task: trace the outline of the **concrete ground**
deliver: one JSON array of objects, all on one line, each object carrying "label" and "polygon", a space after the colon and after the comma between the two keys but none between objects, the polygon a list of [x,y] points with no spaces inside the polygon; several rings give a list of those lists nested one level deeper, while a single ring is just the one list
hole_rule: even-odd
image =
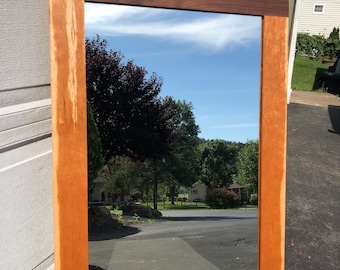
[{"label": "concrete ground", "polygon": [[329,93],[314,92],[302,91],[292,91],[290,102],[292,104],[301,104],[314,106],[318,107],[322,107],[335,106],[340,106],[340,97]]},{"label": "concrete ground", "polygon": [[340,269],[340,144],[340,98],[327,93],[299,92],[293,91],[290,103],[288,107],[287,156],[287,196],[286,229],[286,247],[285,270],[306,269],[331,270]]}]

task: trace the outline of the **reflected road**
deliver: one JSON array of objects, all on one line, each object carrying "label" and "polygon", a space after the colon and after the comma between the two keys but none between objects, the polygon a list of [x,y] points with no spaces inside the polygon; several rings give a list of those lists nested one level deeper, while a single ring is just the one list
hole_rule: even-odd
[{"label": "reflected road", "polygon": [[161,220],[150,223],[139,224],[123,229],[134,231],[134,233],[122,233],[122,237],[99,241],[89,241],[89,259],[92,269],[113,269],[117,270],[124,269],[170,269],[191,269],[200,270],[235,269],[256,269],[257,265],[257,211],[253,210],[184,210],[180,211],[164,211],[162,215],[172,220]]}]

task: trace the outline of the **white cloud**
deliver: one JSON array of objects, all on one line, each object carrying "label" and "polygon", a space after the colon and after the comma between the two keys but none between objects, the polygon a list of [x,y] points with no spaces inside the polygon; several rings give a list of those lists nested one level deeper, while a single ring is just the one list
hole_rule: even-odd
[{"label": "white cloud", "polygon": [[177,42],[194,44],[208,49],[217,51],[231,45],[247,45],[252,41],[260,39],[260,25],[262,21],[257,17],[205,13],[194,13],[175,11],[171,10],[121,6],[117,5],[91,4],[87,3],[85,6],[85,13],[86,31],[106,36],[140,35],[164,39]]},{"label": "white cloud", "polygon": [[257,127],[260,125],[257,123],[242,123],[238,124],[233,124],[217,126],[213,127],[214,128],[224,129],[235,128],[246,128],[253,127]]},{"label": "white cloud", "polygon": [[199,121],[202,121],[207,120],[211,117],[210,116],[206,114],[202,115],[199,115],[195,118]]},{"label": "white cloud", "polygon": [[85,19],[87,25],[100,27],[102,23],[105,24],[109,24],[121,20],[137,20],[142,18],[147,19],[148,17],[152,17],[165,11],[158,9],[148,9],[136,7],[117,5],[100,4],[96,4],[86,3],[85,6]]}]

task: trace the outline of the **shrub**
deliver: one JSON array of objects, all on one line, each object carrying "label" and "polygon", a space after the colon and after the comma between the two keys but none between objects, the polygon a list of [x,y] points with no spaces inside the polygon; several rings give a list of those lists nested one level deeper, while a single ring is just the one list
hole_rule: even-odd
[{"label": "shrub", "polygon": [[296,54],[298,55],[307,56],[311,58],[312,59],[318,60],[319,59],[323,56],[324,52],[324,47],[325,41],[326,41],[324,37],[320,35],[312,35],[312,36],[307,33],[298,33],[297,35],[296,48]]},{"label": "shrub", "polygon": [[321,35],[311,35],[307,33],[297,33],[296,50],[296,55],[307,56],[312,59],[317,60],[323,57],[329,59],[335,59],[338,55],[339,57],[340,47],[339,28],[334,27],[332,31],[327,39]]},{"label": "shrub", "polygon": [[221,209],[234,208],[240,206],[240,201],[238,195],[234,192],[222,188],[218,188],[216,189],[211,189],[207,190],[206,200],[206,204],[207,204],[212,208],[217,209]]}]

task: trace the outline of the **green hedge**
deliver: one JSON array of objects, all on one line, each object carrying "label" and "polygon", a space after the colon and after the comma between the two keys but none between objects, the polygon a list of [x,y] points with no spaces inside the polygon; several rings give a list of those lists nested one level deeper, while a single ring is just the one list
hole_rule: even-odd
[{"label": "green hedge", "polygon": [[339,28],[334,27],[332,32],[331,32],[329,37],[327,38],[321,35],[310,35],[306,33],[298,33],[297,37],[296,48],[296,54],[298,55],[307,56],[312,59],[318,60],[321,58],[334,59],[339,56],[340,49],[340,45]]},{"label": "green hedge", "polygon": [[218,188],[216,189],[211,189],[207,190],[206,200],[206,204],[207,204],[211,207],[209,208],[218,209],[223,209],[239,207],[240,205],[240,201],[238,196],[236,193],[223,188]]}]

